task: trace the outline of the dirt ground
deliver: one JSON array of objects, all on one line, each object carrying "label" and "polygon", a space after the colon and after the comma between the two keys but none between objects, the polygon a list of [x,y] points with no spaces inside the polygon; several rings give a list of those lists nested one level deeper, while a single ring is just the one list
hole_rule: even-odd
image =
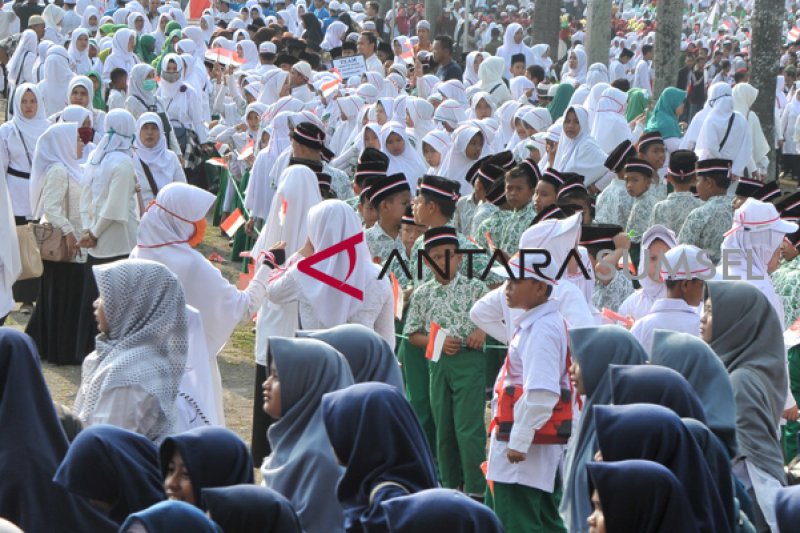
[{"label": "dirt ground", "polygon": [[[255,336],[253,332],[254,323],[248,322],[239,325],[224,348],[218,359],[224,390],[224,404],[227,427],[236,432],[249,444],[251,428],[253,387],[255,367],[253,350]],[[79,366],[58,366],[43,362],[45,378],[52,396],[55,401],[68,407],[72,406],[80,381],[81,370]],[[219,229],[212,226],[210,219],[208,229],[203,243],[197,248],[206,258],[216,251],[228,261],[223,264],[211,263],[222,270],[224,276],[235,284],[238,279],[241,268],[241,263],[233,263],[229,261],[230,250],[227,236],[222,236]],[[29,317],[13,311],[5,325],[22,330]]]}]

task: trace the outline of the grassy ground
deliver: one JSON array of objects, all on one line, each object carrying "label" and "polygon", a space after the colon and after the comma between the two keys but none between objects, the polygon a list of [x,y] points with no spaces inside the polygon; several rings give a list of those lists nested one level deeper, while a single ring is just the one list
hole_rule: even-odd
[{"label": "grassy ground", "polygon": [[[246,442],[250,442],[252,410],[252,394],[255,371],[253,322],[239,324],[218,359],[224,390],[224,404],[227,427],[238,433]],[[60,366],[44,363],[44,374],[54,400],[71,408],[80,382],[80,366]],[[215,252],[228,259],[229,254],[228,237],[220,235],[219,229],[212,227],[209,219],[209,228],[203,243],[197,249],[206,257]],[[223,264],[211,263],[221,269],[225,277],[234,283],[238,280],[241,264],[229,262]],[[29,317],[14,311],[5,325],[23,329]]]}]

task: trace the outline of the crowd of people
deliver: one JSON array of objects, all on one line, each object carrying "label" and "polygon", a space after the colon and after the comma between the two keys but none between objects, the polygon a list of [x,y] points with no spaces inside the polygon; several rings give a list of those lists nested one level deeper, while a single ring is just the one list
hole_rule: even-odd
[{"label": "crowd of people", "polygon": [[[798,526],[800,490],[795,487],[800,428],[800,87],[794,2],[788,2],[774,108],[774,134],[765,135],[753,106],[761,89],[750,81],[752,2],[687,1],[679,53],[685,62],[669,87],[657,93],[654,85],[655,4],[613,5],[607,61],[588,64],[583,3],[563,5],[558,49],[535,41],[530,2],[446,4],[436,20],[424,20],[425,6],[400,3],[384,14],[377,2],[250,0],[244,5],[218,0],[211,6],[160,1],[20,0],[0,8],[0,60],[7,112],[0,134],[0,325],[0,351],[0,530],[33,532],[504,532],[789,532]],[[219,355],[238,327],[254,331],[254,388],[250,443],[227,428]],[[81,365],[80,383],[72,405],[54,404],[40,364]],[[222,232],[230,257],[200,253],[207,231]],[[242,263],[239,283],[226,279],[216,262]]]}]

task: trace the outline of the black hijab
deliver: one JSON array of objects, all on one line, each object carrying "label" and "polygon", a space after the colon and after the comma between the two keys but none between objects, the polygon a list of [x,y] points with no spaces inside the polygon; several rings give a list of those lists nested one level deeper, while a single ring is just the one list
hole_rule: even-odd
[{"label": "black hijab", "polygon": [[115,426],[100,424],[84,429],[71,445],[53,480],[75,495],[112,504],[109,515],[117,524],[121,524],[129,514],[142,510],[165,499],[162,481],[158,469],[157,449],[149,439],[141,435]]},{"label": "black hijab", "polygon": [[159,450],[162,480],[166,478],[170,462],[175,451],[180,453],[191,479],[195,504],[204,510],[201,495],[202,488],[221,487],[254,482],[252,459],[245,443],[233,432],[223,427],[205,426],[192,429],[183,433],[166,438],[161,445]]},{"label": "black hijab", "polygon": [[462,493],[451,489],[429,489],[415,494],[393,498],[381,504],[388,519],[390,533],[441,533],[445,532],[472,533],[502,533],[504,529],[494,512],[484,505],[473,500]]},{"label": "black hijab", "polygon": [[220,525],[225,533],[302,533],[300,522],[290,502],[277,492],[266,487],[251,485],[236,485],[232,486],[202,489],[202,496],[205,506],[214,522]]},{"label": "black hijab", "polygon": [[624,460],[626,461],[590,463],[586,466],[593,486],[597,489],[603,511],[606,528],[608,532],[662,533],[697,533],[699,530],[691,512],[691,508],[684,488],[676,477],[665,467],[655,462],[640,460]]},{"label": "black hijab", "polygon": [[[434,488],[438,485],[434,463],[425,435],[409,403],[397,388],[381,383],[364,383],[326,394],[321,402],[326,429],[335,454],[340,462],[347,466],[337,486],[337,495],[345,511],[345,526],[348,531],[370,530],[370,524],[386,524],[379,504],[381,499],[386,499],[390,494],[401,495]],[[382,495],[377,488],[384,483],[392,483]]]},{"label": "black hijab", "polygon": [[706,419],[703,407],[697,395],[691,386],[681,374],[670,368],[654,365],[624,366],[612,365],[610,371],[613,405],[623,405],[643,403],[660,405],[668,408],[675,412],[679,417],[693,418],[705,423]]},{"label": "black hijab", "polygon": [[0,515],[26,531],[105,532],[115,531],[116,526],[85,502],[51,481],[69,446],[41,371],[38,355],[30,337],[14,329],[0,326],[0,426],[2,433],[0,437]]},{"label": "black hijab", "polygon": [[674,412],[663,406],[646,404],[617,406],[596,406],[594,417],[600,451],[604,462],[609,462],[638,459],[656,462],[668,468],[684,486],[693,510],[698,529],[702,532],[719,533],[733,530],[711,473],[699,448],[692,435]]},{"label": "black hijab", "polygon": [[324,39],[320,22],[316,15],[306,11],[301,17],[305,31],[303,34],[303,38],[307,43],[319,46]]}]

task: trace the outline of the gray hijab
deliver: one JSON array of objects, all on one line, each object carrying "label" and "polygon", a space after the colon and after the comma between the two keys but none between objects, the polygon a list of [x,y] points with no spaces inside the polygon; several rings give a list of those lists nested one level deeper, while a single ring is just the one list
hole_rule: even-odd
[{"label": "gray hijab", "polygon": [[572,329],[569,333],[573,358],[580,367],[586,398],[581,415],[579,428],[567,453],[564,475],[564,492],[560,508],[568,530],[572,532],[588,532],[587,518],[592,512],[587,471],[585,465],[592,461],[598,448],[593,419],[593,406],[598,405],[606,405],[611,403],[612,392],[607,371],[610,365],[639,365],[647,363],[647,354],[641,345],[631,333],[622,327],[606,325]]},{"label": "gray hijab", "polygon": [[741,455],[785,485],[783,455],[777,432],[787,389],[787,379],[782,329],[777,315],[766,297],[755,287],[745,282],[721,281],[708,281],[706,290],[712,305],[712,339],[710,346],[716,353],[729,373],[734,393],[736,409],[736,433]]},{"label": "gray hijab", "polygon": [[403,391],[404,387],[399,366],[392,347],[379,335],[372,330],[360,324],[344,324],[325,330],[308,330],[296,332],[296,337],[317,339],[326,343],[341,353],[347,360],[356,383],[373,382],[381,382],[394,386]]},{"label": "gray hijab", "polygon": [[353,384],[352,375],[345,359],[336,350],[319,340],[270,337],[268,341],[270,354],[275,364],[280,381],[282,416],[267,432],[272,449],[271,455],[265,459],[262,469],[265,484],[291,501],[305,532],[310,533],[344,532],[344,513],[336,495],[337,482],[344,471],[334,456],[325,428],[321,407],[321,398],[326,393],[345,388]]},{"label": "gray hijab", "polygon": [[699,338],[690,334],[661,330],[655,330],[651,360],[653,364],[667,367],[677,371],[690,383],[702,402],[706,416],[706,424],[725,445],[731,457],[736,456],[736,413],[733,390],[730,378],[723,364],[711,348]]}]

